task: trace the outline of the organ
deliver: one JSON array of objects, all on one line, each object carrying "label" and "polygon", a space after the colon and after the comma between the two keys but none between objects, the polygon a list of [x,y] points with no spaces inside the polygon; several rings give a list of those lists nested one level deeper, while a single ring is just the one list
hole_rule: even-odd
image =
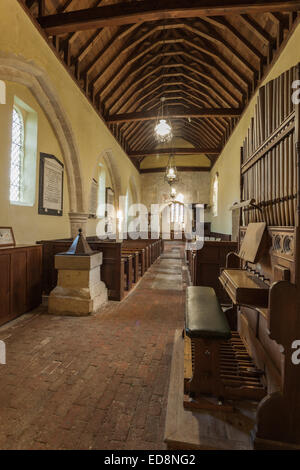
[{"label": "organ", "polygon": [[[231,207],[239,212],[239,237],[237,249],[227,253],[225,262],[215,280],[219,279],[220,286],[205,287],[205,281],[195,282],[195,259],[201,255],[189,253],[187,257],[194,285],[187,288],[184,336],[184,346],[178,332],[175,338],[165,437],[169,449],[187,448],[210,449],[300,449],[300,311],[299,268],[300,180],[299,103],[292,101],[293,88],[300,78],[300,64],[260,88],[253,118],[241,150],[240,179],[240,202]],[[224,302],[219,292],[221,285],[233,305],[222,310],[217,302]],[[205,270],[199,263],[199,268],[205,278]],[[179,363],[185,365],[179,373]]]},{"label": "organ", "polygon": [[220,277],[220,281],[232,300],[237,317],[238,332],[256,365],[263,373],[261,378],[267,390],[267,395],[258,405],[256,416],[256,425],[253,431],[254,447],[258,449],[286,449],[300,448],[300,368],[293,356],[297,343],[300,338],[299,243],[300,204],[299,189],[300,148],[299,135],[299,104],[292,101],[293,83],[300,78],[300,66],[297,65],[260,88],[254,115],[241,152],[241,195],[239,241],[240,250],[238,254],[228,254],[227,265]]}]

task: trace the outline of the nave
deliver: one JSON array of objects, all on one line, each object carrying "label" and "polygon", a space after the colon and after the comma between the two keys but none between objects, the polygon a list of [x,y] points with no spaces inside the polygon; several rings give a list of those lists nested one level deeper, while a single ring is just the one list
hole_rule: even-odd
[{"label": "nave", "polygon": [[1,422],[0,449],[135,449],[154,450],[165,449],[164,434],[166,407],[173,342],[175,329],[183,327],[185,290],[188,280],[183,256],[184,244],[166,241],[165,252],[148,271],[135,288],[122,303],[111,301],[97,314],[82,318],[50,316],[45,308],[41,307],[0,329],[0,339],[5,341],[8,349],[7,366],[0,369],[0,382],[4,384],[0,391],[0,418]]},{"label": "nave", "polygon": [[[4,0],[0,2],[0,449],[23,449],[162,449],[173,450],[231,449],[300,450],[300,0],[208,0]],[[239,403],[252,414],[239,419]]]}]

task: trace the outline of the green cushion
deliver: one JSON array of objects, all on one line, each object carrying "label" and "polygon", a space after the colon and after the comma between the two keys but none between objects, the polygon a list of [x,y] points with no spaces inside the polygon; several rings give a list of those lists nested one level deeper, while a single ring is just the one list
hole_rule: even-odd
[{"label": "green cushion", "polygon": [[187,336],[191,338],[224,339],[229,339],[231,336],[230,330],[227,319],[219,303],[213,288],[200,286],[192,286],[187,288],[186,297],[186,306],[185,327]]}]

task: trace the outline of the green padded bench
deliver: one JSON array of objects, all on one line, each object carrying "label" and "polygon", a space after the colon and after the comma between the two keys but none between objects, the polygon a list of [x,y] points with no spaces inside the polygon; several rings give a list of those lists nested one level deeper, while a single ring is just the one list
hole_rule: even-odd
[{"label": "green padded bench", "polygon": [[198,408],[205,408],[207,403],[203,397],[207,396],[214,397],[219,403],[223,402],[224,392],[224,386],[221,380],[220,367],[220,347],[223,342],[231,338],[231,333],[227,319],[219,303],[213,288],[201,286],[192,286],[187,288],[186,295],[185,330],[186,336],[190,338],[193,355],[193,374],[191,379],[185,383],[185,391],[195,403],[198,403]]},{"label": "green padded bench", "polygon": [[227,319],[219,303],[213,288],[201,286],[191,286],[187,288],[186,295],[186,305],[185,328],[186,335],[192,338],[220,339],[225,340],[230,338],[231,334]]}]

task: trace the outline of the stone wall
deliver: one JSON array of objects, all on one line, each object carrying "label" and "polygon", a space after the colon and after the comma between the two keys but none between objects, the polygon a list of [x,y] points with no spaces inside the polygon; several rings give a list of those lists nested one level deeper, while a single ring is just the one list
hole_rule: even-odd
[{"label": "stone wall", "polygon": [[[174,185],[178,195],[183,194],[183,203],[198,203],[209,204],[210,192],[210,172],[181,172],[179,175],[179,182]],[[143,174],[141,183],[142,191],[142,195],[141,202],[147,206],[149,211],[151,204],[165,204],[170,201],[170,186],[164,182],[164,172],[160,173],[153,173]],[[208,222],[210,218],[209,211],[205,211],[205,218]]]}]

